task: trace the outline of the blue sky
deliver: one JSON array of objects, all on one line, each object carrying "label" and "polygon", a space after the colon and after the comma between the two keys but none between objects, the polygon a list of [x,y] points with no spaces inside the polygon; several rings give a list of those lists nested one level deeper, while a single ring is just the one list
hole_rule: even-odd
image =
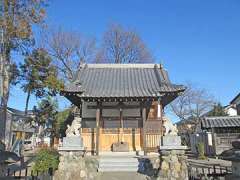
[{"label": "blue sky", "polygon": [[[72,0],[54,0],[49,3],[47,10],[47,22],[52,26],[61,26],[65,28],[80,32],[88,36],[94,36],[98,41],[110,23],[118,23],[122,25],[133,29],[137,31],[154,55],[157,63],[162,62],[164,66],[169,72],[171,80],[175,83],[181,83],[192,82],[198,86],[206,88],[219,101],[224,105],[229,103],[240,90],[239,70],[240,70],[240,0],[171,0],[123,0],[119,1],[109,0],[90,0],[86,1]],[[24,110],[25,96],[17,86],[12,91],[8,106]],[[62,108],[68,105],[62,96],[60,99]],[[36,103],[35,98],[31,98],[30,108]]]}]

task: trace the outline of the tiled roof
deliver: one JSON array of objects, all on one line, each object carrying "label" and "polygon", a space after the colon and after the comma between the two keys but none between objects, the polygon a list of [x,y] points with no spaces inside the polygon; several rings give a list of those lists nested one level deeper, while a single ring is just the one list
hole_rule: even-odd
[{"label": "tiled roof", "polygon": [[85,64],[81,69],[74,83],[71,84],[65,88],[64,92],[80,92],[82,97],[156,97],[165,92],[180,92],[185,90],[184,86],[180,85],[171,84],[166,70],[163,69],[161,65],[147,64]]},{"label": "tiled roof", "polygon": [[235,97],[234,98],[230,103],[231,104],[240,104],[240,93]]},{"label": "tiled roof", "polygon": [[[20,110],[8,107],[7,109],[12,113],[16,115],[23,116],[25,116],[25,112]],[[27,112],[28,116],[30,113],[32,116],[33,112],[32,110],[28,110],[28,114]]]},{"label": "tiled roof", "polygon": [[203,128],[207,128],[220,127],[236,127],[236,126],[240,127],[240,116],[220,116],[218,117],[206,117],[201,120],[201,124]]}]

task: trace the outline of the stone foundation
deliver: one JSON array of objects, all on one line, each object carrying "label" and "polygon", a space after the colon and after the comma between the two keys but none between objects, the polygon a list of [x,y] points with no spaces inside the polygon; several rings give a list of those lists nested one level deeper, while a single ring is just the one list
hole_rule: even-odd
[{"label": "stone foundation", "polygon": [[[188,180],[188,170],[186,160],[186,156],[185,158],[184,154],[177,152],[174,150],[170,151],[169,151],[161,153],[160,169],[159,172],[157,180]],[[178,153],[180,154],[177,154]]]},{"label": "stone foundation", "polygon": [[81,155],[74,153],[65,153],[60,156],[60,161],[58,169],[55,173],[54,176],[54,180],[92,180],[96,179],[97,174],[98,162],[96,158],[94,157],[82,157]]}]

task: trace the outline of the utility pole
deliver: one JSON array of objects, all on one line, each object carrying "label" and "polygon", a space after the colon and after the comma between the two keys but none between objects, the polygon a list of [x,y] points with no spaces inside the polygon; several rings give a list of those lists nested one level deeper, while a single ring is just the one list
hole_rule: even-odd
[{"label": "utility pole", "polygon": [[3,94],[3,74],[4,58],[4,47],[3,32],[3,28],[1,28],[0,31],[0,40],[1,38],[0,43],[0,99],[2,98]]},{"label": "utility pole", "polygon": [[4,41],[5,35],[4,37],[5,32],[5,28],[4,13],[4,7],[3,3],[0,3],[0,11],[1,19],[0,34],[0,141],[4,142],[5,144],[6,136],[6,127],[7,111],[6,107],[4,107],[3,99],[4,93],[4,76],[5,60],[5,39]]},{"label": "utility pole", "polygon": [[[0,101],[1,99],[2,101],[3,91],[3,80],[4,68],[3,70],[4,66],[4,23],[2,23],[0,29]],[[0,5],[0,9],[1,17],[5,17],[3,16],[4,14],[3,7],[4,9],[2,2]],[[0,102],[1,104],[1,101]]]}]

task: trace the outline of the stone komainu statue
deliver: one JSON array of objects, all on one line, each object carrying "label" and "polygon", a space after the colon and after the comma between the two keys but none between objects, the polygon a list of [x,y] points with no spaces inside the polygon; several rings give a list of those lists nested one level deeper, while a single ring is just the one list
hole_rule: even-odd
[{"label": "stone komainu statue", "polygon": [[68,123],[67,128],[65,132],[66,134],[66,137],[80,136],[81,120],[81,118],[79,117],[75,117],[73,121],[72,122],[71,127]]},{"label": "stone komainu statue", "polygon": [[172,123],[171,120],[170,121],[167,117],[163,117],[163,127],[165,128],[165,132],[164,135],[175,135],[176,136],[178,132],[177,126]]}]

